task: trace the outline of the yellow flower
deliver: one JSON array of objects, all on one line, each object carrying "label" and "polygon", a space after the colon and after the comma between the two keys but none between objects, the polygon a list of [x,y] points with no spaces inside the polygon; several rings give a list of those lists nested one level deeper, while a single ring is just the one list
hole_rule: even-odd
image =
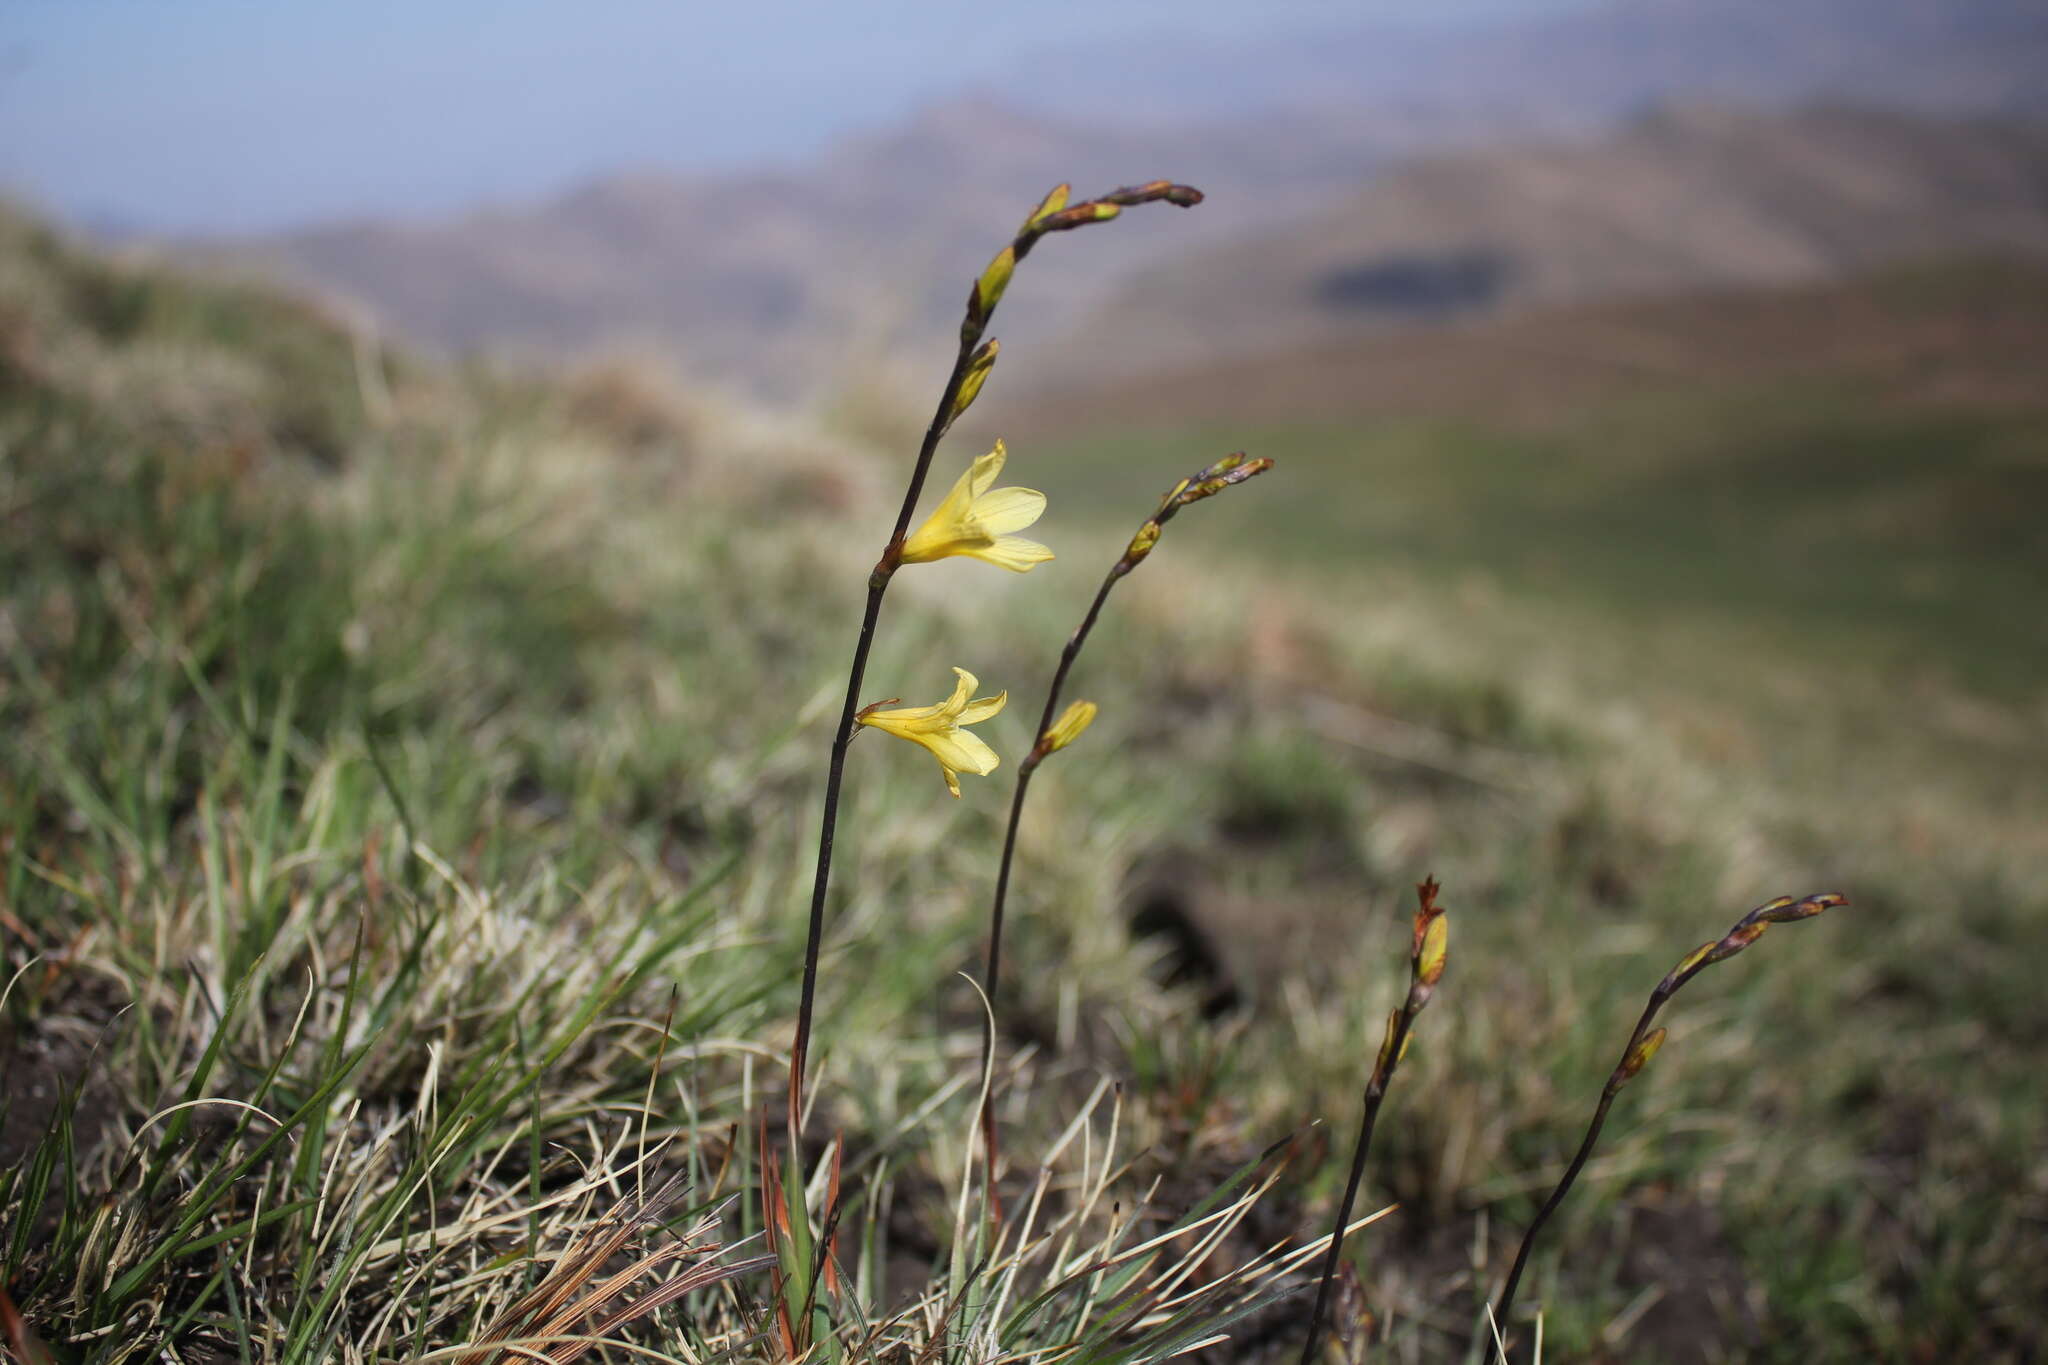
[{"label": "yellow flower", "polygon": [[871,726],[923,746],[938,759],[949,791],[956,798],[961,795],[957,772],[986,775],[998,768],[999,758],[985,742],[962,728],[994,717],[1005,707],[1007,692],[970,701],[969,696],[978,683],[974,675],[955,666],[956,689],[946,701],[930,706],[865,712],[856,717],[859,724]]},{"label": "yellow flower", "polygon": [[1043,514],[1046,498],[1038,491],[1015,487],[991,489],[1006,459],[1006,449],[999,439],[991,452],[975,460],[929,517],[903,544],[902,562],[928,562],[954,555],[970,556],[1016,572],[1024,572],[1054,556],[1045,545],[1010,533],[1029,527]]}]

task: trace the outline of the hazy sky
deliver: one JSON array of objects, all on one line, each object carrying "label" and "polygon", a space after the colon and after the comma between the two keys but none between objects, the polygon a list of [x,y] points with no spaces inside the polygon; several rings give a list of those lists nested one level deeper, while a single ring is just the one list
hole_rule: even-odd
[{"label": "hazy sky", "polygon": [[1566,0],[845,0],[346,0],[0,0],[0,187],[78,221],[175,230],[239,230],[351,215],[426,214],[542,193],[585,176],[622,167],[708,168],[797,157],[834,137],[895,118],[924,100],[968,86],[1002,93],[1022,79],[1033,51],[1063,43],[1141,38],[1162,33],[1237,34],[1365,21],[1433,22],[1564,7]]}]

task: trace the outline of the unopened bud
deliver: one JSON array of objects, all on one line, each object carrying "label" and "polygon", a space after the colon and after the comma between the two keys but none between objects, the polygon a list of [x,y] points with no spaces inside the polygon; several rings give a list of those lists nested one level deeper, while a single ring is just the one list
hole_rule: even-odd
[{"label": "unopened bud", "polygon": [[989,318],[1006,290],[1014,272],[1016,260],[1014,247],[1005,246],[992,260],[981,276],[976,287],[976,302],[977,316],[984,322]]},{"label": "unopened bud", "polygon": [[1653,1059],[1665,1041],[1666,1029],[1660,1026],[1649,1033],[1628,1053],[1621,1065],[1621,1080],[1626,1081],[1632,1079]]},{"label": "unopened bud", "polygon": [[1211,496],[1268,470],[1275,464],[1270,457],[1261,457],[1247,462],[1241,452],[1185,482],[1173,500],[1182,506]]},{"label": "unopened bud", "polygon": [[1033,222],[1030,228],[1036,233],[1048,233],[1069,230],[1118,217],[1122,211],[1118,204],[1102,201],[1089,201],[1051,213]]},{"label": "unopened bud", "polygon": [[1750,946],[1768,930],[1770,922],[1765,919],[1734,928],[1712,947],[1705,959],[1707,963],[1717,963],[1733,956]]},{"label": "unopened bud", "polygon": [[1133,566],[1147,556],[1159,540],[1162,528],[1157,520],[1148,520],[1139,529],[1130,542],[1123,557],[1125,563]]},{"label": "unopened bud", "polygon": [[1131,205],[1163,200],[1181,207],[1191,207],[1202,202],[1204,197],[1201,191],[1189,186],[1161,180],[1155,180],[1141,185],[1122,188],[1104,196],[1103,201]]},{"label": "unopened bud", "polygon": [[1447,914],[1439,913],[1432,917],[1424,931],[1423,941],[1415,957],[1415,973],[1417,981],[1423,985],[1433,987],[1441,978],[1446,967],[1448,933]]},{"label": "unopened bud", "polygon": [[991,338],[978,347],[970,359],[968,368],[962,379],[952,408],[952,418],[957,419],[975,400],[992,370],[1000,351],[1000,342]]},{"label": "unopened bud", "polygon": [[1051,189],[1026,219],[1023,229],[1028,230],[1039,225],[1046,219],[1066,207],[1071,193],[1071,185],[1063,183]]},{"label": "unopened bud", "polygon": [[1702,944],[1686,956],[1670,973],[1666,980],[1674,980],[1687,976],[1704,963],[1719,945],[1719,940]]},{"label": "unopened bud", "polygon": [[1090,701],[1076,701],[1068,706],[1054,724],[1046,730],[1040,740],[1040,748],[1047,754],[1059,751],[1070,744],[1086,730],[1098,713],[1098,705]]},{"label": "unopened bud", "polygon": [[[1399,1010],[1389,1011],[1384,1035],[1376,1064],[1376,1073],[1383,1076],[1392,1064],[1398,1064],[1399,1058],[1394,1052],[1395,1040],[1401,1015]],[[1405,1039],[1402,1045],[1405,1051]]]},{"label": "unopened bud", "polygon": [[1795,901],[1789,897],[1780,898],[1757,913],[1759,920],[1775,923],[1793,922],[1818,915],[1831,908],[1845,904],[1847,898],[1839,893],[1823,893]]}]

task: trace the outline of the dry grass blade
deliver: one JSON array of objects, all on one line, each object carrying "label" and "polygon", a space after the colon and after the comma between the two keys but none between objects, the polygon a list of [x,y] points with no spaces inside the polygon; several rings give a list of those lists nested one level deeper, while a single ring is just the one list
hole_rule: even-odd
[{"label": "dry grass blade", "polygon": [[[679,1295],[754,1267],[753,1261],[721,1266],[705,1260],[633,1303],[605,1312],[612,1302],[640,1280],[676,1260],[691,1256],[710,1258],[726,1248],[710,1238],[716,1232],[722,1207],[703,1216],[675,1241],[598,1280],[608,1264],[682,1196],[687,1184],[679,1173],[642,1199],[627,1201],[581,1234],[536,1287],[499,1313],[479,1340],[479,1349],[459,1358],[458,1365],[490,1365],[504,1356],[514,1340],[558,1339],[592,1317],[601,1317],[589,1334],[597,1337],[657,1309]],[[546,1352],[545,1358],[559,1362],[576,1358],[590,1348],[586,1341],[562,1353]]]}]

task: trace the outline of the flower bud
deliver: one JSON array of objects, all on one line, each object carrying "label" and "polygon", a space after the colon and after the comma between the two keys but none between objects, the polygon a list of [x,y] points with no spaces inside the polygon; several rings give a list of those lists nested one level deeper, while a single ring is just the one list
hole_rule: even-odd
[{"label": "flower bud", "polygon": [[991,372],[1000,352],[1000,342],[991,338],[979,346],[970,359],[968,368],[962,379],[952,409],[952,419],[956,420],[975,400]]},{"label": "flower bud", "polygon": [[1090,701],[1076,701],[1068,706],[1054,724],[1045,731],[1039,742],[1042,751],[1048,754],[1059,751],[1070,744],[1086,730],[1098,713],[1098,705]]},{"label": "flower bud", "polygon": [[1731,931],[1713,946],[1704,960],[1710,964],[1726,960],[1748,947],[1764,934],[1770,926],[1770,921],[1761,920],[1745,925],[1740,925]]},{"label": "flower bud", "polygon": [[1690,953],[1671,971],[1666,980],[1674,983],[1679,979],[1687,976],[1704,963],[1720,942],[1716,940],[1702,944]]},{"label": "flower bud", "polygon": [[1782,897],[1756,912],[1758,920],[1775,923],[1793,922],[1818,915],[1829,909],[1846,903],[1846,897],[1838,893],[1822,893],[1795,901],[1789,897]]},{"label": "flower bud", "polygon": [[1438,913],[1432,917],[1424,931],[1423,941],[1414,959],[1416,980],[1423,985],[1433,987],[1441,978],[1446,967],[1448,928],[1446,913]]},{"label": "flower bud", "polygon": [[1209,468],[1183,483],[1171,500],[1183,506],[1207,498],[1272,468],[1274,462],[1269,456],[1246,461],[1241,452]]},{"label": "flower bud", "polygon": [[1114,219],[1121,214],[1121,208],[1115,203],[1091,201],[1055,212],[1033,222],[1032,226],[1038,231],[1049,232],[1069,230],[1097,222]]},{"label": "flower bud", "polygon": [[1005,246],[992,260],[979,279],[976,289],[976,312],[980,320],[986,321],[991,315],[1006,290],[1014,272],[1016,257],[1014,247]]},{"label": "flower bud", "polygon": [[[1376,1063],[1376,1074],[1384,1076],[1391,1066],[1398,1063],[1399,1057],[1394,1054],[1394,1045],[1401,1015],[1398,1009],[1389,1012],[1382,1043]],[[1405,1052],[1405,1039],[1402,1046]]]},{"label": "flower bud", "polygon": [[1666,1029],[1660,1026],[1649,1033],[1628,1053],[1620,1066],[1621,1080],[1626,1081],[1632,1079],[1653,1059],[1665,1041]]},{"label": "flower bud", "polygon": [[1036,227],[1052,215],[1064,209],[1067,205],[1071,192],[1071,185],[1064,183],[1052,188],[1027,218],[1023,226],[1026,231]]},{"label": "flower bud", "polygon": [[1147,556],[1156,544],[1161,534],[1161,526],[1157,520],[1148,520],[1142,525],[1129,544],[1123,557],[1125,563],[1133,566]]}]

